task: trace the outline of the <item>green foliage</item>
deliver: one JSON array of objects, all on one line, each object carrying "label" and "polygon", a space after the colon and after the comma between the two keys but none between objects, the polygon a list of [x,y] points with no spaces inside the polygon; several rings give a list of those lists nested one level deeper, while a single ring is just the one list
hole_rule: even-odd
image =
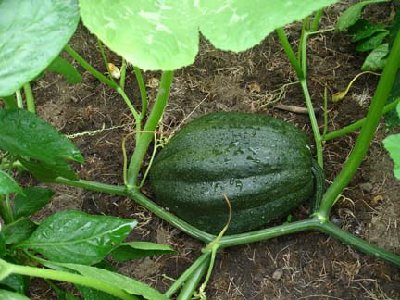
[{"label": "green foliage", "polygon": [[80,0],[81,14],[84,25],[112,50],[134,65],[143,69],[150,69],[173,70],[192,64],[198,51],[199,30],[214,45],[218,48],[237,52],[246,50],[259,43],[272,31],[294,21],[303,19],[314,11],[337,2],[337,0],[299,1],[284,0],[278,1],[248,0],[235,0],[227,2],[222,0],[207,0],[202,2],[187,0],[166,2],[153,0],[122,0],[117,2],[112,0],[91,1],[87,0]]},{"label": "green foliage", "polygon": [[125,291],[130,294],[135,295],[141,295],[144,299],[159,300],[166,300],[168,299],[165,295],[161,294],[156,290],[141,282],[108,270],[82,265],[67,263],[59,264],[59,265],[70,270],[75,271],[84,276],[90,278],[94,278],[101,282],[113,285]]},{"label": "green foliage", "polygon": [[6,225],[3,231],[5,238],[6,245],[7,244],[14,244],[22,242],[28,239],[37,227],[38,226],[29,219],[25,218],[22,218],[18,220],[13,222]]},{"label": "green foliage", "polygon": [[60,74],[65,78],[68,83],[72,84],[76,84],[82,81],[82,77],[78,71],[77,70],[70,62],[63,58],[59,56],[57,56],[54,60],[46,69],[46,71],[49,71]]},{"label": "green foliage", "polygon": [[29,300],[29,298],[23,295],[16,293],[4,290],[0,290],[0,299],[5,300]]},{"label": "green foliage", "polygon": [[50,64],[60,52],[75,31],[79,21],[79,13],[78,0],[53,1],[49,0],[23,1],[7,0],[2,0],[0,3],[0,78],[0,96],[5,96],[10,95],[20,88],[27,82],[32,80]]},{"label": "green foliage", "polygon": [[336,24],[336,29],[340,31],[343,31],[347,29],[353,25],[360,19],[363,9],[367,6],[373,4],[385,2],[388,2],[388,0],[370,0],[366,1],[363,1],[358,3],[351,6],[341,15]]},{"label": "green foliage", "polygon": [[28,239],[17,247],[31,249],[56,262],[68,262],[91,265],[101,261],[106,256],[118,245],[126,238],[136,224],[135,220],[126,220],[119,218],[104,216],[97,216],[89,215],[79,211],[60,211],[44,220]]},{"label": "green foliage", "polygon": [[24,294],[27,287],[27,279],[23,276],[16,274],[12,274],[5,278],[4,280],[0,281],[0,288],[4,287],[11,290],[21,294]]},{"label": "green foliage", "polygon": [[23,191],[22,190],[18,183],[9,175],[5,172],[0,169],[0,195],[5,195],[13,193],[20,193]]},{"label": "green foliage", "polygon": [[54,192],[48,189],[36,187],[31,187],[23,189],[23,194],[18,195],[14,198],[13,202],[14,214],[15,218],[28,217],[39,210],[46,205],[54,194]]},{"label": "green foliage", "polygon": [[[389,153],[394,162],[394,175],[396,179],[400,180],[400,134],[393,134],[395,135],[390,135],[383,140],[383,142],[384,146]],[[400,118],[400,104],[398,104],[396,108],[396,112]]]},{"label": "green foliage", "polygon": [[74,173],[66,162],[66,160],[74,160],[80,162],[84,161],[78,149],[64,136],[60,134],[57,130],[34,114],[22,109],[12,110],[0,109],[0,149],[8,152],[18,157],[23,165],[32,172],[35,177],[44,181],[50,181],[59,176],[75,179]]},{"label": "green foliage", "polygon": [[176,252],[168,245],[151,243],[149,242],[131,242],[129,243],[124,243],[119,246],[111,252],[111,256],[117,261],[123,262],[128,260],[135,259],[147,256],[156,256],[166,254],[172,254]]}]

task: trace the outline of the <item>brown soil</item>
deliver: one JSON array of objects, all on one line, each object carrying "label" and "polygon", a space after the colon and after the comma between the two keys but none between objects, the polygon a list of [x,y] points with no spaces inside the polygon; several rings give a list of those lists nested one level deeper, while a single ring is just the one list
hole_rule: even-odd
[{"label": "brown soil", "polygon": [[[400,299],[400,275],[398,269],[377,259],[366,256],[325,235],[317,233],[302,233],[244,246],[233,247],[222,251],[218,256],[212,278],[207,289],[208,299]],[[267,114],[287,120],[311,134],[307,116],[274,109],[275,104],[304,106],[304,99],[293,72],[274,33],[261,44],[241,54],[233,54],[217,50],[203,40],[201,50],[194,65],[176,72],[169,105],[159,131],[167,137],[188,121],[211,111],[243,111]],[[72,87],[55,74],[48,74],[34,85],[39,114],[67,135],[102,129],[104,131],[72,138],[85,157],[85,163],[77,168],[81,178],[116,184],[122,184],[122,166],[121,143],[122,137],[133,131],[134,127],[129,111],[118,94],[98,82],[88,72],[82,72],[84,81]],[[202,244],[185,235],[126,198],[106,195],[58,185],[52,185],[57,192],[52,203],[41,212],[40,218],[59,210],[78,209],[94,214],[104,214],[137,219],[140,223],[132,238],[170,244],[178,251],[177,255],[143,259],[119,265],[122,273],[145,281],[164,291],[171,283],[170,278],[177,278],[200,252]],[[333,210],[332,218],[343,228],[386,249],[400,254],[400,234],[398,229],[400,218],[400,184],[393,179],[393,164],[380,143],[385,134],[383,125],[378,133],[367,158]],[[348,83],[360,70],[363,60],[346,35],[332,32],[312,36],[308,44],[309,88],[316,107],[320,107],[325,86],[333,93],[344,89]],[[342,103],[329,104],[329,130],[337,129],[365,115],[369,102],[377,83],[377,76],[363,75],[355,84]],[[355,141],[356,133],[325,144],[326,180],[331,181],[340,170]],[[100,70],[106,72],[94,37],[81,27],[73,38],[72,45],[79,53]],[[157,73],[145,72],[148,93],[152,101],[157,90]],[[53,299],[46,286],[39,283],[31,291],[31,299]],[[331,27],[343,5],[331,8],[323,19],[323,28]],[[139,94],[133,74],[128,74],[127,91],[138,105]],[[300,25],[294,24],[287,28],[291,42],[297,42]],[[109,60],[118,66],[120,59],[109,52]],[[322,114],[318,118],[322,125]]]}]

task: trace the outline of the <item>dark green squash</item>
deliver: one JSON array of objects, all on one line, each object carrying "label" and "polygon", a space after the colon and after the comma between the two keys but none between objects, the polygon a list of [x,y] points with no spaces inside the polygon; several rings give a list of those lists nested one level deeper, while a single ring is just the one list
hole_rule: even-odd
[{"label": "dark green squash", "polygon": [[262,115],[243,113],[231,113],[219,112],[206,115],[191,122],[177,133],[155,158],[150,173],[150,182],[158,204],[167,208],[177,216],[200,229],[212,233],[217,233],[222,230],[228,219],[229,210],[223,194],[229,198],[232,208],[232,219],[227,233],[238,233],[257,229],[287,214],[293,209],[312,196],[313,188],[312,159],[305,134],[292,125],[281,120]]}]

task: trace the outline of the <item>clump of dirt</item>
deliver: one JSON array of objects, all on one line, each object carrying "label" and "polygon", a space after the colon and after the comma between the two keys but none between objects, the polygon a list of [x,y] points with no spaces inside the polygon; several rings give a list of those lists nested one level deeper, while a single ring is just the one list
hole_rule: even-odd
[{"label": "clump of dirt", "polygon": [[[238,246],[223,250],[217,257],[216,267],[206,293],[209,299],[400,299],[400,277],[397,269],[377,259],[366,256],[324,235],[317,233],[302,233],[244,246]],[[202,39],[200,53],[193,66],[176,71],[169,104],[158,133],[168,137],[192,119],[211,111],[244,111],[271,115],[288,121],[303,129],[313,139],[307,116],[276,109],[275,104],[304,106],[304,98],[293,71],[275,35],[271,34],[265,41],[248,51],[238,54],[219,51]],[[69,87],[60,76],[48,74],[33,86],[39,114],[72,139],[85,156],[85,163],[77,168],[80,178],[122,185],[122,167],[121,142],[123,137],[134,131],[134,124],[128,108],[114,91],[98,82],[88,72],[83,72],[83,83]],[[130,239],[171,244],[177,251],[175,255],[147,258],[116,265],[122,273],[142,280],[164,291],[198,256],[203,245],[170,226],[127,198],[107,195],[54,185],[56,195],[53,202],[40,213],[39,218],[59,210],[80,209],[89,213],[111,215],[139,220],[139,224]],[[398,224],[400,219],[399,194],[399,183],[393,179],[391,161],[380,145],[381,135],[378,135],[365,161],[333,211],[335,222],[360,237],[400,254]],[[359,71],[363,61],[346,35],[330,31],[310,37],[308,45],[309,68],[308,79],[310,93],[316,108],[322,107],[324,87],[332,93],[343,90]],[[377,76],[367,75],[356,81],[350,93],[341,103],[329,103],[329,130],[334,130],[349,124],[365,115],[369,100],[376,86]],[[325,144],[325,170],[328,183],[338,174],[355,141],[356,133]],[[82,27],[73,37],[72,46],[101,72],[106,72],[95,38]],[[147,91],[152,105],[157,89],[157,73],[145,72]],[[327,11],[322,21],[324,28],[330,28],[344,6],[340,4]],[[133,75],[128,72],[127,91],[136,106],[140,107],[139,94]],[[300,23],[287,28],[292,43],[298,43]],[[31,299],[51,299],[44,287],[41,295],[35,288]],[[110,61],[117,65],[120,59],[112,53],[107,52]],[[127,147],[129,154],[133,148],[133,140],[128,140]],[[323,125],[323,114],[318,114],[318,122]]]}]

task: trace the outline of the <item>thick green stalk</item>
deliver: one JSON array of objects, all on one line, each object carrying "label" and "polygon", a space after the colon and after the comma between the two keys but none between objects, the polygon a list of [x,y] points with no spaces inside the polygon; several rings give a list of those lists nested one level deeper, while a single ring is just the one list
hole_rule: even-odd
[{"label": "thick green stalk", "polygon": [[194,292],[207,271],[208,265],[208,261],[204,261],[201,265],[197,267],[192,274],[185,283],[182,288],[180,293],[177,298],[177,300],[188,300],[192,299]]},{"label": "thick green stalk", "polygon": [[67,44],[64,48],[66,52],[80,64],[83,68],[91,73],[95,78],[104,83],[115,90],[119,93],[130,110],[137,123],[139,119],[140,121],[140,116],[133,106],[129,98],[122,88],[115,82],[109,79],[104,75],[93,67],[71,47]]},{"label": "thick green stalk", "polygon": [[280,42],[284,50],[284,51],[288,58],[291,64],[295,70],[297,77],[301,80],[305,78],[305,75],[299,62],[297,59],[295,54],[288,40],[283,28],[279,28],[275,30],[277,34]]},{"label": "thick green stalk", "polygon": [[77,181],[66,179],[61,177],[57,177],[55,181],[56,183],[63,184],[70,186],[81,188],[97,192],[100,192],[115,195],[127,196],[127,191],[125,186],[120,186],[107,184],[94,181],[76,180]]},{"label": "thick green stalk", "polygon": [[[362,127],[366,120],[366,118],[363,118],[349,125],[342,128],[325,134],[322,138],[323,141],[327,141],[340,137],[344,136],[347,134],[355,131]],[[390,111],[395,108],[400,101],[400,98],[397,98],[396,100],[387,105],[383,108],[383,114],[384,114]]]},{"label": "thick green stalk", "polygon": [[20,89],[19,88],[16,92],[16,94],[17,104],[18,108],[23,108],[23,101]]},{"label": "thick green stalk", "polygon": [[137,203],[150,211],[160,218],[166,221],[175,227],[193,237],[206,243],[212,242],[215,238],[215,235],[210,234],[201,230],[200,230],[179,218],[162,208],[146,197],[136,189],[130,189],[129,192],[129,197]]},{"label": "thick green stalk", "polygon": [[168,101],[170,89],[172,83],[173,75],[173,71],[163,71],[160,82],[158,93],[156,98],[155,103],[147,120],[145,124],[144,129],[140,136],[140,138],[137,142],[134,152],[131,158],[130,164],[128,170],[128,189],[134,188],[138,186],[139,174],[143,161],[149,145],[153,139],[158,124],[163,114]]},{"label": "thick green stalk", "polygon": [[318,230],[327,234],[341,241],[346,244],[351,246],[360,251],[368,255],[374,256],[383,260],[387,262],[391,263],[400,268],[400,256],[375,246],[360,238],[359,238],[348,232],[343,230],[330,222],[322,222],[318,228]]},{"label": "thick green stalk", "polygon": [[198,269],[203,267],[205,264],[205,269],[207,268],[210,255],[210,253],[204,253],[196,259],[194,263],[187,269],[183,272],[179,278],[173,283],[165,294],[168,298],[172,297],[180,288],[182,286],[187,284],[187,283],[194,274],[197,273]]},{"label": "thick green stalk", "polygon": [[400,31],[398,31],[391,51],[388,58],[380,79],[375,93],[372,99],[366,119],[352,151],[339,174],[330,186],[324,195],[322,200],[320,209],[317,213],[320,219],[325,220],[329,219],[330,211],[335,201],[338,196],[348,184],[351,180],[368,151],[369,145],[373,138],[383,112],[383,108],[390,94],[395,78],[395,76],[400,65]]},{"label": "thick green stalk", "polygon": [[41,269],[28,266],[23,266],[7,263],[4,260],[1,267],[4,267],[4,264],[7,264],[6,267],[10,273],[24,275],[32,277],[36,277],[53,280],[69,282],[77,284],[96,289],[124,300],[140,300],[137,296],[128,294],[123,290],[118,288],[103,281],[100,281],[94,278],[87,277],[77,274],[75,274],[63,271],[47,269]]},{"label": "thick green stalk", "polygon": [[231,235],[222,237],[219,243],[220,248],[223,248],[257,242],[289,234],[294,233],[310,230],[314,230],[318,228],[320,221],[316,219],[308,219],[306,220],[298,221],[277,226],[257,231],[250,232]]},{"label": "thick green stalk", "polygon": [[27,105],[27,110],[30,112],[35,113],[35,103],[31,87],[30,82],[28,82],[24,84],[23,87],[25,95],[25,97]]}]

